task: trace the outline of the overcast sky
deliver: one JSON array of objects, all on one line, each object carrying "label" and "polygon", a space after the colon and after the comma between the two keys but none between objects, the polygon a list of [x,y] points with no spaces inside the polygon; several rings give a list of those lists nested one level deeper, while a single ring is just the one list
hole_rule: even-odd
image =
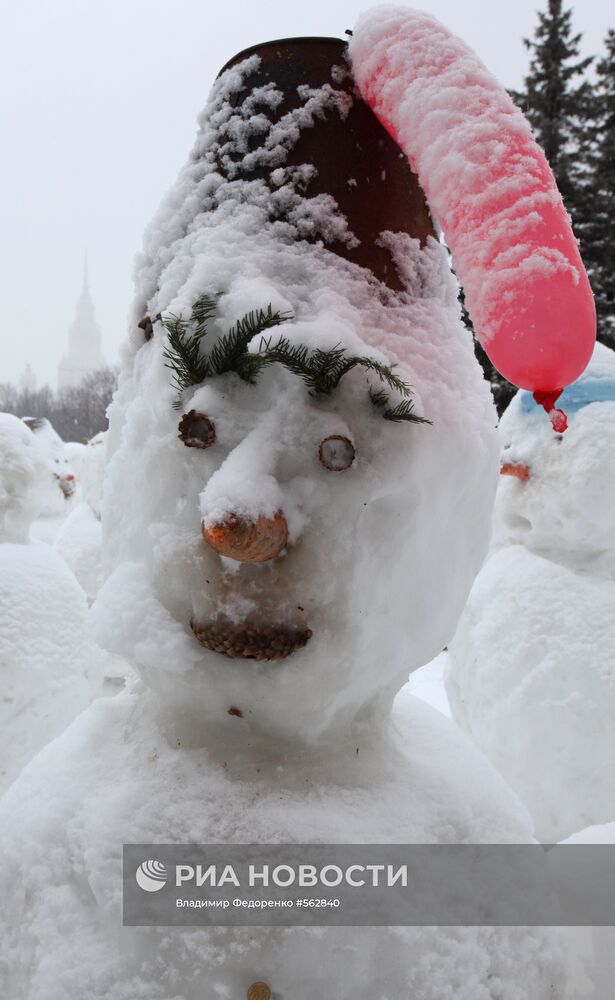
[{"label": "overcast sky", "polygon": [[[31,361],[39,380],[53,383],[80,288],[84,248],[89,252],[91,286],[107,361],[113,361],[125,333],[127,309],[132,293],[132,262],[146,224],[189,153],[195,133],[195,121],[218,69],[236,52],[259,41],[294,35],[343,35],[370,0],[256,0],[252,3],[219,0],[0,0],[0,120],[2,151],[0,162],[0,279],[2,334],[0,381],[17,380],[26,363]],[[519,86],[527,67],[527,54],[521,41],[536,25],[536,9],[546,6],[546,0],[429,0],[422,5],[468,42],[505,86]],[[607,28],[615,24],[610,0],[583,0],[574,10],[575,29],[583,33],[583,54],[598,53]]]}]

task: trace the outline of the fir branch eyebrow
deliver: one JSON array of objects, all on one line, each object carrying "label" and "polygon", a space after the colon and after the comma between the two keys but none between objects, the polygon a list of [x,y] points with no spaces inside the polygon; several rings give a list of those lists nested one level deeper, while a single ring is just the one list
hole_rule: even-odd
[{"label": "fir branch eyebrow", "polygon": [[386,365],[369,356],[351,355],[341,343],[327,350],[294,343],[282,335],[274,344],[271,337],[262,336],[257,351],[248,351],[249,344],[258,336],[295,318],[291,312],[274,311],[272,305],[249,311],[212,345],[209,355],[202,352],[202,342],[209,332],[209,323],[215,315],[219,293],[205,293],[197,299],[192,308],[190,320],[173,314],[160,318],[168,337],[163,353],[165,364],[173,373],[172,384],[179,394],[173,406],[181,409],[183,395],[186,390],[214,376],[234,372],[247,383],[255,384],[261,373],[272,364],[281,364],[303,381],[310,396],[330,395],[347,373],[359,366],[374,374],[384,386],[405,398],[394,405],[385,389],[369,389],[369,396],[373,405],[381,410],[383,418],[395,422],[431,423],[426,419],[415,414],[411,386],[395,373],[392,365]]}]

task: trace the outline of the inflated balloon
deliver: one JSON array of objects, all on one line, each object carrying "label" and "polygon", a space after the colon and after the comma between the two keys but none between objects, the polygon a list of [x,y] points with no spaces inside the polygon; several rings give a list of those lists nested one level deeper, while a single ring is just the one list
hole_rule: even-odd
[{"label": "inflated balloon", "polygon": [[569,220],[545,156],[531,135],[529,124],[502,87],[467,46],[426,13],[387,6],[364,16],[350,43],[353,70],[361,94],[405,152],[444,231],[478,338],[495,366],[511,383],[534,392],[536,401],[544,406],[557,430],[565,430],[565,415],[553,405],[562,389],[579,377],[590,359],[595,340],[596,318],[592,293]]}]

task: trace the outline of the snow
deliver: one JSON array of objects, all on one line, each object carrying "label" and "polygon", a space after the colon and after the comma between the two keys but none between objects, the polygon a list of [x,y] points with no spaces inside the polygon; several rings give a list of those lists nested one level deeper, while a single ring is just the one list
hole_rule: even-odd
[{"label": "snow", "polygon": [[[255,386],[246,387],[233,373],[211,379],[182,398],[182,411],[198,408],[216,425],[216,444],[205,450],[186,448],[178,438],[170,373],[164,366],[165,331],[158,322],[148,343],[134,324],[111,414],[103,529],[107,581],[94,614],[98,640],[138,661],[140,672],[159,692],[170,714],[178,714],[199,733],[207,721],[217,724],[230,705],[245,707],[250,724],[281,736],[311,740],[349,724],[359,713],[385,709],[412,670],[434,657],[448,641],[484,552],[497,469],[493,407],[462,323],[444,249],[433,239],[424,247],[400,233],[382,236],[395,252],[408,290],[398,296],[321,245],[290,241],[289,223],[270,219],[267,184],[216,174],[216,155],[227,148],[243,104],[227,107],[225,99],[240,90],[248,65],[242,64],[218,80],[201,121],[195,149],[148,231],[138,267],[134,317],[189,313],[199,294],[222,292],[210,338],[220,337],[246,310],[271,307],[294,314],[279,330],[292,342],[318,346],[339,344],[398,365],[397,373],[413,386],[417,412],[431,419],[432,426],[396,425],[384,420],[369,401],[367,376],[359,368],[346,375],[332,397],[312,398],[298,378],[277,364],[266,371]],[[305,618],[314,634],[308,646],[280,665],[230,664],[196,646],[188,623],[234,618],[238,603],[261,621],[296,623]],[[200,540],[200,521],[214,522],[228,513],[270,514],[282,508],[289,524],[291,548],[279,559],[264,566],[242,566],[236,573]],[[350,470],[335,474],[321,467],[317,454],[322,438],[340,432],[355,442],[358,457]],[[371,586],[385,566],[389,585],[385,592]],[[413,636],[409,657],[399,629]],[[130,598],[133,585],[143,597],[143,604]],[[374,634],[373,621],[383,620],[382,634]],[[295,188],[296,196],[310,202],[309,193]]]},{"label": "snow", "polygon": [[126,667],[99,649],[88,639],[86,625],[87,604],[85,595],[64,563],[49,546],[43,544],[21,545],[6,543],[0,545],[0,673],[2,688],[0,703],[0,791],[7,787],[31,758],[46,744],[65,729],[72,719],[98,695],[115,689],[112,678],[125,675]]},{"label": "snow", "polygon": [[528,468],[527,480],[502,475],[496,502],[494,550],[478,576],[450,648],[446,684],[454,719],[469,733],[528,806],[541,840],[561,840],[584,826],[603,823],[615,818],[615,783],[612,761],[612,721],[615,710],[615,627],[612,610],[615,602],[615,399],[611,393],[615,371],[615,353],[598,343],[586,373],[568,389],[570,427],[562,437],[554,436],[547,418],[537,407],[526,405],[527,393],[518,392],[501,418],[502,463]]},{"label": "snow", "polygon": [[431,706],[447,717],[451,719],[451,712],[445,687],[444,678],[448,656],[447,652],[443,651],[431,661],[411,674],[408,681],[400,691],[395,700],[395,707],[403,707],[408,698],[417,698]]},{"label": "snow", "polygon": [[447,688],[455,719],[474,739],[525,802],[534,818],[539,838],[549,843],[561,839],[582,826],[609,820],[615,807],[615,771],[611,765],[615,698],[615,625],[612,612],[615,600],[615,584],[572,571],[536,555],[521,546],[511,546],[492,555],[478,577],[451,647]]},{"label": "snow", "polygon": [[[205,981],[208,997],[244,997],[251,981],[265,979],[278,996],[309,1000],[326,988],[331,997],[396,1000],[410,992],[424,1000],[439,1000],[448,994],[466,1000],[521,1000],[551,996],[557,953],[552,933],[539,929],[305,928],[121,928],[121,851],[123,842],[256,842],[488,841],[525,841],[531,833],[526,815],[484,760],[439,714],[415,700],[387,733],[365,727],[355,743],[355,734],[313,747],[242,737],[243,720],[232,718],[233,728],[207,749],[173,745],[156,723],[152,696],[138,686],[114,699],[99,700],[38,758],[0,803],[0,832],[7,861],[0,882],[3,904],[0,921],[8,962],[7,996],[27,995],[29,1000],[118,1000],[125,997],[201,1000]],[[29,943],[38,942],[35,957]]]},{"label": "snow", "polygon": [[44,504],[43,496],[51,472],[30,431],[18,418],[10,414],[0,413],[0,544],[6,542],[26,542],[30,525],[40,513]]},{"label": "snow", "polygon": [[40,514],[49,517],[65,516],[70,507],[76,484],[73,470],[69,462],[64,443],[49,421],[44,418],[24,418],[24,423],[28,426],[41,453],[50,468],[43,494],[44,501]]},{"label": "snow", "polygon": [[106,432],[100,432],[86,446],[73,443],[66,444],[66,451],[75,470],[77,503],[63,521],[52,539],[55,548],[70,568],[91,601],[95,598],[102,583],[102,536],[101,515],[104,481]]},{"label": "snow", "polygon": [[102,530],[101,523],[88,503],[79,503],[63,521],[54,539],[54,548],[72,571],[89,599],[94,600],[102,582]]},{"label": "snow", "polygon": [[[279,95],[273,85],[242,93],[253,57],[220,77],[203,114],[192,154],[147,232],[136,270],[136,295],[104,452],[104,490],[72,513],[58,535],[58,549],[81,571],[93,517],[102,512],[103,582],[89,615],[96,641],[135,666],[140,678],[114,698],[98,698],[32,760],[0,801],[0,837],[7,862],[0,876],[0,940],[5,941],[4,995],[39,1000],[194,1000],[241,997],[255,978],[269,981],[277,997],[398,1000],[411,994],[425,1000],[547,1000],[560,991],[560,960],[555,935],[539,928],[122,929],[121,924],[121,849],[123,842],[326,842],[519,843],[533,840],[530,814],[488,761],[444,715],[409,694],[407,676],[434,659],[450,641],[488,546],[491,511],[499,475],[494,407],[461,318],[445,250],[432,238],[423,246],[403,234],[383,233],[381,239],[393,252],[405,291],[396,294],[329,248],[355,236],[328,196],[310,197],[311,166],[286,169],[285,153],[322,113],[345,117],[348,99],[331,86],[300,92],[302,107],[275,123]],[[311,397],[299,377],[276,363],[251,386],[229,372],[184,392],[179,411],[165,359],[166,332],[158,320],[148,341],[136,324],[145,316],[183,314],[206,292],[220,295],[205,351],[247,311],[271,306],[293,314],[280,330],[294,345],[335,346],[395,365],[430,425],[392,424],[371,404],[368,391],[378,377],[355,367],[330,396]],[[276,557],[259,565],[221,557],[204,540],[200,528],[235,514],[253,522],[281,510],[289,526],[288,546]],[[274,662],[223,656],[198,644],[190,622],[199,624],[312,630],[307,645]],[[196,407],[215,424],[216,440],[207,449],[187,448],[178,437],[179,419]],[[327,470],[319,460],[320,442],[334,433],[353,441],[356,460],[343,472]],[[243,176],[254,163],[274,170],[269,181]]]},{"label": "snow", "polygon": [[536,274],[563,270],[579,281],[579,274],[561,249],[536,246],[535,230],[540,228],[543,214],[559,196],[545,188],[544,172],[536,160],[530,126],[505,91],[467,46],[427,13],[387,5],[370,11],[362,18],[350,43],[351,62],[361,93],[396,137],[419,176],[429,201],[450,242],[466,293],[470,313],[485,322],[479,324],[481,339],[487,345],[497,327],[496,315],[509,297],[515,300]]},{"label": "snow", "polygon": [[615,843],[615,820],[611,822],[589,826],[582,830],[577,831],[560,842],[563,844],[585,844],[589,845],[594,844],[611,844]]},{"label": "snow", "polygon": [[531,472],[524,485],[509,477],[503,477],[498,492],[494,521],[494,546],[519,543],[536,553],[560,562],[569,567],[615,580],[615,534],[614,530],[615,490],[615,352],[598,343],[584,375],[565,391],[558,403],[569,414],[570,428],[563,436],[554,435],[544,413],[528,401],[528,393],[518,392],[501,418],[499,430],[503,462],[527,465]]},{"label": "snow", "polygon": [[86,445],[74,442],[65,443],[64,450],[67,458],[76,476],[79,497],[91,507],[95,515],[100,518],[104,481],[106,438],[108,434],[103,431],[94,436]]}]

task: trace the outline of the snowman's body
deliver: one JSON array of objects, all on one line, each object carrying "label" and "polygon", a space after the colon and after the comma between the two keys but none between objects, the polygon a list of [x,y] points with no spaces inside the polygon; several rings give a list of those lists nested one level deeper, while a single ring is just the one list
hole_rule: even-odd
[{"label": "snowman's body", "polygon": [[418,702],[383,732],[350,732],[342,739],[311,748],[268,741],[240,744],[231,733],[207,747],[177,747],[156,723],[151,696],[137,691],[98,701],[28,770],[5,796],[3,846],[8,876],[3,883],[2,941],[7,961],[6,995],[18,1000],[111,1000],[141,996],[156,1000],[243,1000],[252,982],[265,980],[280,1000],[309,1000],[317,994],[333,998],[441,1000],[449,989],[461,1000],[548,998],[557,984],[554,945],[542,929],[442,928],[121,928],[122,842],[460,842],[520,842],[532,835],[523,811],[488,765],[450,725]]},{"label": "snowman's body", "polygon": [[[381,235],[399,269],[403,291],[396,294],[358,265],[341,259],[326,244],[354,238],[330,198],[310,198],[311,168],[285,170],[285,150],[321,115],[346,115],[349,103],[331,87],[299,90],[304,105],[283,128],[269,120],[282,99],[273,85],[242,95],[255,56],[221,76],[203,117],[194,153],[148,233],[139,268],[134,328],[111,412],[103,523],[107,578],[92,611],[99,641],[135,662],[142,679],[134,690],[91,707],[16,783],[0,808],[2,839],[11,861],[2,888],[9,994],[31,1000],[134,1000],[242,1000],[253,980],[267,981],[278,1000],[398,1000],[415,996],[425,1000],[546,1000],[553,995],[555,962],[542,930],[348,928],[130,929],[121,928],[121,848],[123,842],[517,842],[532,839],[524,808],[447,721],[413,701],[398,721],[390,716],[393,699],[411,671],[430,660],[449,640],[488,544],[490,513],[497,480],[497,445],[493,405],[463,325],[444,250],[433,238],[422,243],[398,232]],[[276,362],[251,385],[229,370],[185,390],[174,412],[166,328],[151,317],[187,316],[203,293],[216,294],[215,314],[202,348],[209,352],[241,315],[269,306],[290,318],[267,335],[311,352],[334,348],[390,365],[412,388],[416,411],[432,424],[394,423],[370,397],[382,384],[362,366],[354,367],[331,393],[310,394],[297,374]],[[286,542],[260,563],[218,554],[215,544],[236,525],[251,527],[260,541],[282,524]],[[216,428],[208,447],[186,447],[177,425],[194,410]],[[322,463],[322,444],[333,436],[352,446],[353,460],[338,472]],[[273,631],[289,640],[277,659],[256,662],[253,647]],[[255,162],[268,169],[257,179],[242,178],[240,167]],[[206,648],[212,633],[231,656]],[[44,885],[36,861],[45,850]]]},{"label": "snowman's body", "polygon": [[568,412],[570,426],[563,436],[555,434],[538,409],[532,409],[525,393],[518,393],[500,422],[504,475],[496,502],[494,551],[477,578],[450,650],[447,688],[455,719],[476,741],[527,804],[542,840],[560,840],[582,827],[607,821],[612,817],[615,785],[610,763],[615,692],[615,628],[612,611],[615,599],[615,354],[599,343],[585,374],[563,394],[561,406]]}]

